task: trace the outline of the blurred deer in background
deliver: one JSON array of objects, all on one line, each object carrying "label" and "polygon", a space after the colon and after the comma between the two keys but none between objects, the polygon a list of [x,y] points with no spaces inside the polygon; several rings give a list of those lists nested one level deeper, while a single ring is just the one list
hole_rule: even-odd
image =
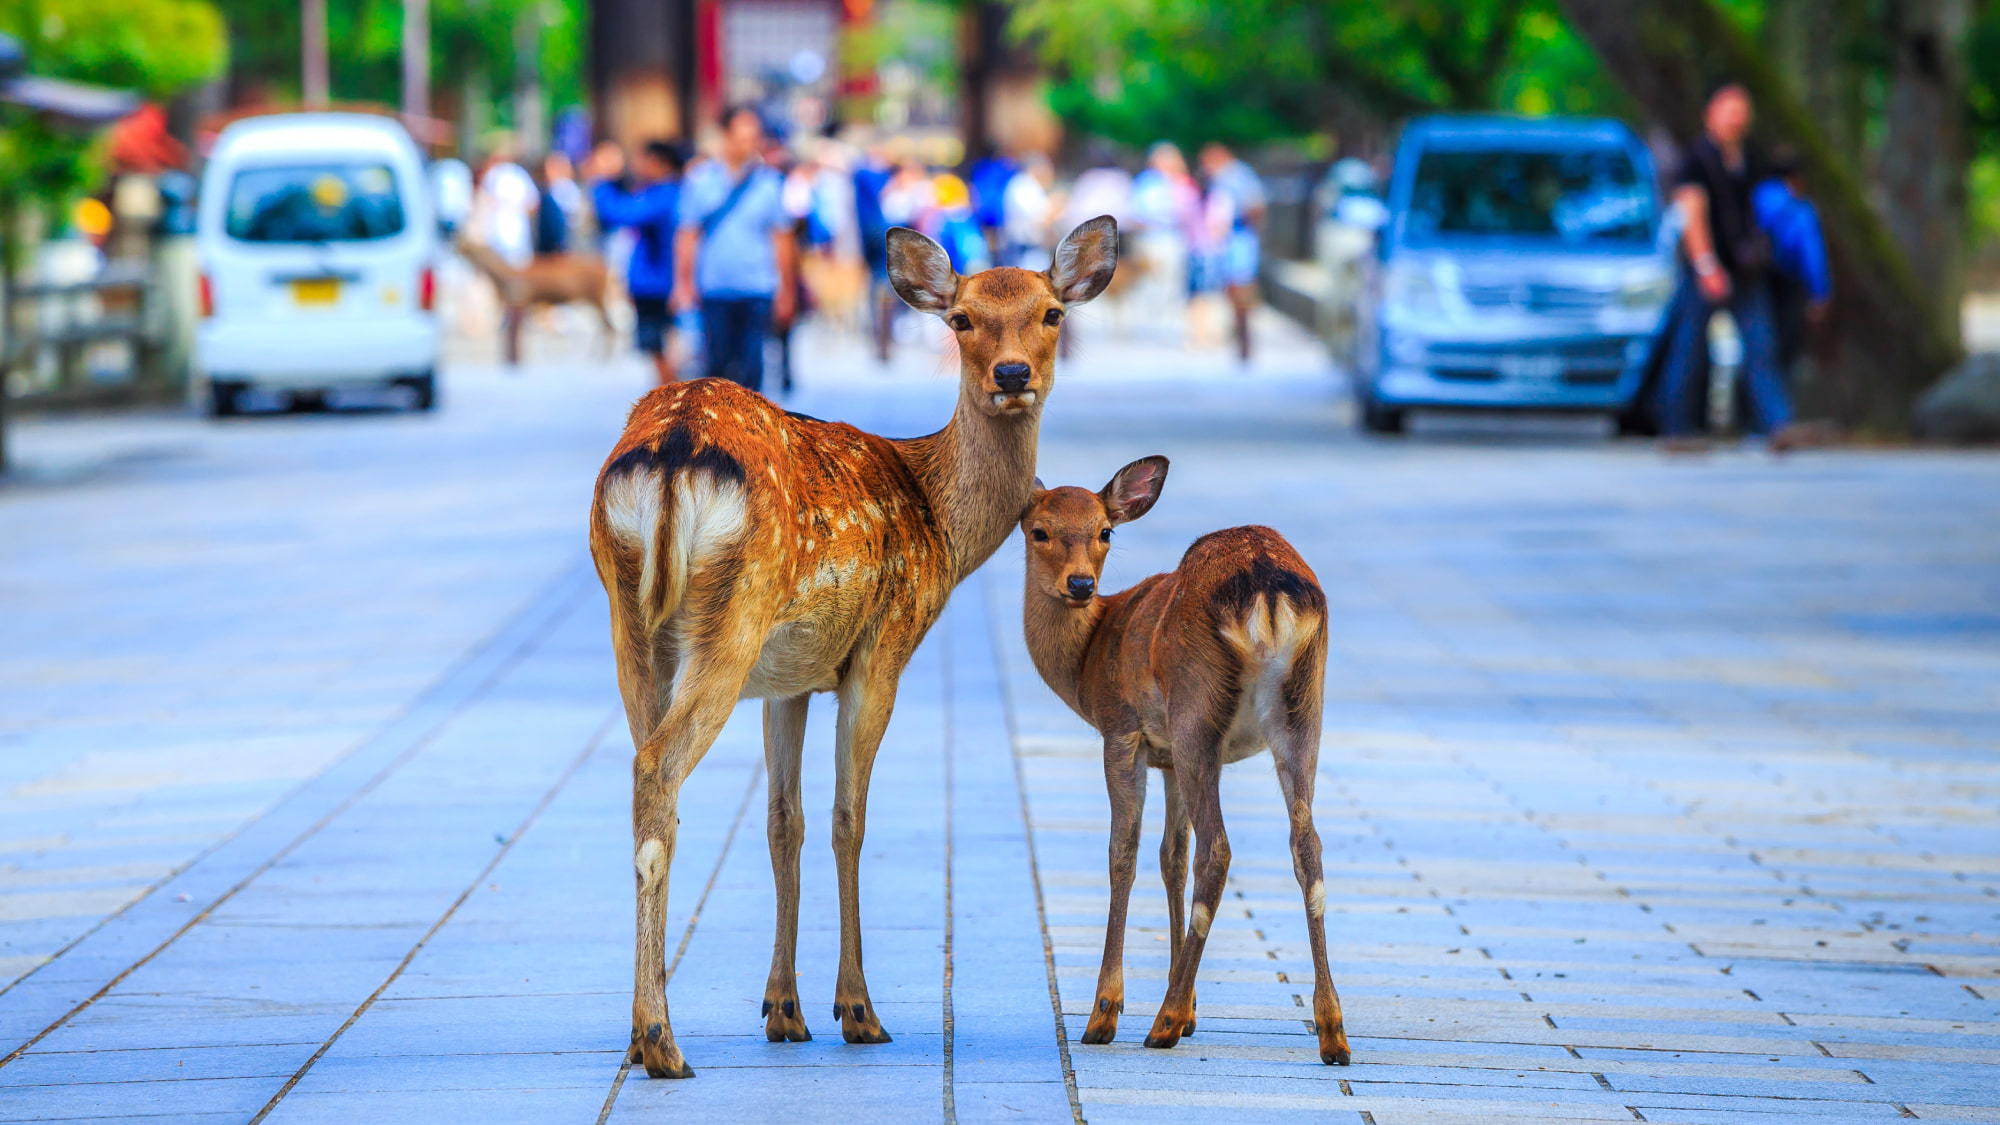
[{"label": "blurred deer in background", "polygon": [[522,324],[527,314],[537,308],[581,302],[594,308],[601,331],[601,347],[608,356],[617,333],[610,315],[611,275],[603,259],[591,254],[564,253],[537,256],[518,268],[510,264],[492,248],[468,238],[460,238],[455,245],[461,257],[492,281],[501,304],[504,361],[511,366],[519,362]]},{"label": "blurred deer in background", "polygon": [[760,394],[708,378],[655,389],[639,400],[599,477],[590,517],[590,549],[609,597],[618,679],[635,747],[633,811],[638,910],[631,1059],[656,1078],[692,1074],[673,1038],[665,998],[664,927],[680,786],[709,748],[740,698],[762,698],[769,789],[768,834],[776,891],[776,934],[763,1006],[769,1040],[809,1040],[796,985],[801,750],[810,694],[830,690],[838,697],[834,831],[842,947],[833,1009],[848,1043],[888,1042],[863,977],[857,876],[870,776],[904,667],[955,587],[1005,540],[1031,497],[1039,423],[1065,310],[1100,294],[1115,273],[1117,233],[1114,221],[1102,216],[1078,226],[1060,245],[1047,272],[1002,267],[961,279],[938,244],[907,228],[888,232],[889,271],[894,288],[909,305],[943,318],[955,335],[962,363],[958,403],[949,424],[931,436],[893,440],[781,410]]},{"label": "blurred deer in background", "polygon": [[[1126,466],[1097,494],[1074,486],[1039,491],[1021,521],[1027,550],[1024,626],[1030,656],[1049,687],[1103,736],[1105,776],[1112,810],[1110,853],[1111,895],[1103,960],[1084,1043],[1111,1043],[1124,1002],[1123,947],[1149,764],[1166,776],[1166,824],[1159,857],[1169,902],[1171,970],[1166,993],[1145,1045],[1167,1049],[1195,1028],[1195,977],[1228,871],[1230,853],[1219,796],[1220,768],[1270,747],[1289,816],[1294,870],[1303,894],[1315,977],[1313,1013],[1322,1062],[1346,1065],[1351,1056],[1326,958],[1321,844],[1311,813],[1319,744],[1327,634],[1326,598],[1307,564],[1277,532],[1257,525],[1218,531],[1196,539],[1173,572],[1150,576],[1122,593],[1102,597],[1096,590],[1115,527],[1144,515],[1158,499],[1169,462],[1151,456]],[[1192,921],[1182,933],[1189,822],[1196,838]]]}]

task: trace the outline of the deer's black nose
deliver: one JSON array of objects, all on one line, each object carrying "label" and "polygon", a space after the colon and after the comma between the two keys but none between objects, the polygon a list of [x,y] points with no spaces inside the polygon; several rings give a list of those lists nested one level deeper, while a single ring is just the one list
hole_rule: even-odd
[{"label": "deer's black nose", "polygon": [[1031,376],[1031,366],[1026,363],[1015,362],[998,364],[994,367],[993,374],[997,385],[1004,393],[1018,393],[1025,390]]},{"label": "deer's black nose", "polygon": [[1070,597],[1080,600],[1090,597],[1094,591],[1094,579],[1088,576],[1074,575],[1067,578],[1067,591]]}]

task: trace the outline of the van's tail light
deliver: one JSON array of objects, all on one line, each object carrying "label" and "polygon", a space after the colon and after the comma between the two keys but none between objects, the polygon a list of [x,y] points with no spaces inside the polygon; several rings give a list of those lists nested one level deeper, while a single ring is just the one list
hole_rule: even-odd
[{"label": "van's tail light", "polygon": [[212,279],[207,273],[201,273],[198,278],[198,291],[199,313],[202,318],[211,318],[214,314],[214,296]]},{"label": "van's tail light", "polygon": [[426,266],[420,273],[417,286],[417,301],[419,310],[428,312],[434,309],[436,293],[436,277],[434,268]]}]

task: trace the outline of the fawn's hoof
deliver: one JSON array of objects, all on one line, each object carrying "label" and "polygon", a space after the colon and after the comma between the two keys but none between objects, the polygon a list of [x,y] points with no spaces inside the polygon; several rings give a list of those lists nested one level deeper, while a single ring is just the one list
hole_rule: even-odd
[{"label": "fawn's hoof", "polygon": [[841,1022],[843,1040],[851,1044],[883,1044],[891,1042],[892,1038],[882,1027],[876,1014],[866,1002],[836,1003],[834,1010],[836,1016]]},{"label": "fawn's hoof", "polygon": [[1351,1052],[1343,1027],[1335,1026],[1330,1034],[1322,1033],[1320,1037],[1320,1055],[1322,1062],[1328,1065],[1348,1066],[1351,1061]]},{"label": "fawn's hoof", "polygon": [[653,1023],[642,1029],[634,1028],[633,1041],[627,1053],[627,1062],[642,1065],[649,1077],[660,1079],[681,1079],[693,1077],[694,1072],[666,1032],[663,1024]]},{"label": "fawn's hoof", "polygon": [[1096,1000],[1081,1041],[1086,1044],[1099,1045],[1111,1043],[1115,1037],[1123,1004],[1106,997],[1100,997]]},{"label": "fawn's hoof", "polygon": [[1192,1023],[1191,1017],[1184,1017],[1163,1010],[1156,1018],[1152,1028],[1145,1040],[1145,1045],[1150,1048],[1167,1049],[1175,1046],[1184,1033],[1183,1029]]},{"label": "fawn's hoof", "polygon": [[763,1013],[766,1018],[766,1035],[769,1042],[801,1042],[810,1041],[812,1037],[804,1021],[796,996],[780,1000],[766,999],[763,1004]]}]

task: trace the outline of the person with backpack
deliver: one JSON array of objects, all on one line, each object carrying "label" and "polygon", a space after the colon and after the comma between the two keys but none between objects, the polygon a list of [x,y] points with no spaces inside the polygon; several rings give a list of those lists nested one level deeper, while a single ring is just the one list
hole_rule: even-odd
[{"label": "person with backpack", "polygon": [[1767,178],[1754,189],[1752,200],[1758,224],[1767,234],[1772,244],[1773,266],[1768,281],[1776,326],[1776,351],[1778,367],[1788,383],[1803,351],[1808,329],[1822,322],[1832,293],[1832,280],[1818,211],[1803,189],[1800,158],[1794,149],[1780,149],[1772,156]]},{"label": "person with backpack", "polygon": [[598,223],[602,229],[627,228],[634,233],[633,248],[626,267],[626,283],[634,311],[636,347],[652,359],[661,386],[675,381],[677,376],[668,342],[672,321],[669,304],[675,285],[674,242],[678,225],[685,159],[681,150],[671,143],[657,139],[644,145],[633,165],[630,185],[616,179],[622,170],[617,149],[600,149],[589,158],[598,181],[593,185],[592,200]]},{"label": "person with backpack", "polygon": [[789,323],[796,309],[797,255],[793,219],[783,204],[783,177],[760,158],[766,131],[757,110],[747,105],[727,108],[720,117],[721,141],[715,158],[689,173],[682,196],[676,257],[675,307],[699,311],[706,352],[706,373],[762,392],[765,348],[774,322]]}]

